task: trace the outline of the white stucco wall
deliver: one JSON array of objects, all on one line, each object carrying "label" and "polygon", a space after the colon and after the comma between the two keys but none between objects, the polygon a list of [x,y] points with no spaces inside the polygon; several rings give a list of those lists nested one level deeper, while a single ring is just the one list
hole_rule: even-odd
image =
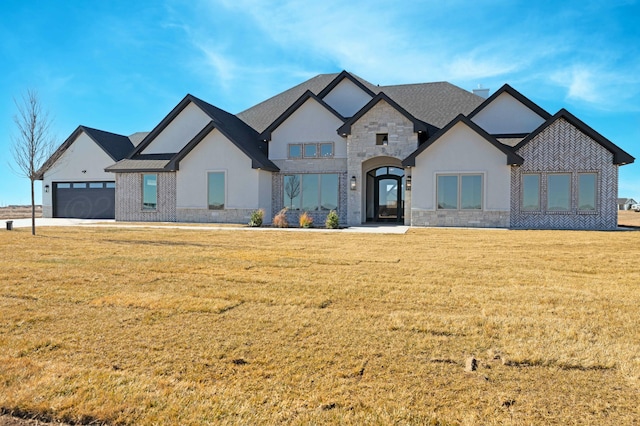
[{"label": "white stucco wall", "polygon": [[262,170],[258,171],[259,187],[259,201],[258,199],[259,206],[257,207],[264,209],[264,223],[270,223],[272,220],[272,174],[273,173]]},{"label": "white stucco wall", "polygon": [[345,78],[330,92],[322,99],[344,117],[351,117],[372,99],[372,97],[351,81]]},{"label": "white stucco wall", "polygon": [[542,124],[545,120],[520,102],[507,93],[503,93],[472,118],[472,121],[491,134],[507,134],[530,133]]},{"label": "white stucco wall", "polygon": [[142,152],[142,154],[175,153],[179,152],[211,119],[199,107],[190,102],[174,119]]},{"label": "white stucco wall", "polygon": [[272,133],[272,138],[269,144],[269,158],[273,160],[280,160],[287,159],[288,155],[288,144],[293,143],[316,142],[334,142],[334,158],[346,158],[346,140],[337,134],[337,130],[343,123],[341,120],[313,99],[309,99],[285,121],[276,129]]},{"label": "white stucco wall", "polygon": [[459,123],[419,155],[416,159],[415,167],[411,168],[412,182],[411,208],[422,210],[436,210],[436,175],[443,173],[483,173],[483,211],[510,211],[510,168],[506,163],[506,155],[470,129],[464,123]]},{"label": "white stucco wall", "polygon": [[[115,181],[115,174],[103,171],[105,168],[115,163],[113,159],[89,137],[86,133],[82,132],[64,153],[49,170],[45,173],[42,182],[42,197],[43,211],[51,212],[53,188],[52,182],[65,182],[78,181],[82,182],[99,181]],[[44,190],[45,185],[49,185],[50,190],[47,194]]]},{"label": "white stucco wall", "polygon": [[256,209],[260,207],[267,208],[259,205],[260,197],[259,190],[264,189],[260,184],[261,180],[266,180],[260,173],[266,173],[251,168],[251,160],[238,148],[216,129],[201,141],[180,163],[177,175],[177,209],[207,209],[207,172],[225,172],[225,180],[226,192],[225,209]]}]

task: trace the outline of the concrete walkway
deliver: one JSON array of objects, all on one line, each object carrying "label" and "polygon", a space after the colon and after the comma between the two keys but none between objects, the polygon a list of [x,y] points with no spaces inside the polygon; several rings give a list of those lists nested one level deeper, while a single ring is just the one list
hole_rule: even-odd
[{"label": "concrete walkway", "polygon": [[[336,231],[323,228],[311,228],[307,229],[295,228],[279,228],[238,226],[226,225],[222,226],[190,223],[165,223],[161,225],[143,224],[138,224],[130,222],[117,222],[113,220],[103,219],[77,219],[55,218],[36,218],[36,227],[61,226],[82,226],[105,227],[140,228],[175,229],[200,230],[215,230],[260,231],[310,232],[334,232]],[[340,232],[373,233],[384,234],[405,234],[409,228],[408,226],[394,225],[364,225],[351,227],[338,230]],[[31,228],[31,218],[24,219],[13,219],[13,228]]]}]

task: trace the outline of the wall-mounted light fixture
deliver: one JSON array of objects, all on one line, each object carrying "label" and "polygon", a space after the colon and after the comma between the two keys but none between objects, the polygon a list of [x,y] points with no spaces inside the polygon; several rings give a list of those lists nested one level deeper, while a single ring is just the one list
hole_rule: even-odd
[{"label": "wall-mounted light fixture", "polygon": [[84,170],[80,171],[84,174],[86,174],[87,170],[86,169]]},{"label": "wall-mounted light fixture", "polygon": [[406,177],[406,189],[407,191],[411,191],[412,185],[412,178],[410,175]]},{"label": "wall-mounted light fixture", "polygon": [[350,189],[352,190],[356,190],[357,186],[356,176],[352,176],[350,180]]},{"label": "wall-mounted light fixture", "polygon": [[44,186],[44,190],[46,194],[47,193],[49,192],[49,188],[50,188],[48,184]]}]

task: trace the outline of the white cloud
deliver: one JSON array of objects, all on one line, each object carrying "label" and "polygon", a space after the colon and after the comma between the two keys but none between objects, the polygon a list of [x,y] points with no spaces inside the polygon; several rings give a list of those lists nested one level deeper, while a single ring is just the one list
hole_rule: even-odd
[{"label": "white cloud", "polygon": [[612,70],[599,64],[592,65],[576,64],[557,71],[551,74],[551,81],[566,90],[566,99],[578,102],[583,102],[599,109],[606,110],[614,109],[637,110],[638,106],[628,105],[630,101],[640,93],[638,85],[640,81],[640,67],[631,67],[631,71],[637,69],[638,73],[629,74],[629,68],[625,71]]},{"label": "white cloud", "polygon": [[231,55],[224,53],[224,49],[221,49],[216,46],[197,43],[196,45],[202,53],[206,61],[207,68],[213,70],[217,78],[216,81],[222,85],[224,89],[229,89],[232,85],[233,81],[238,73],[239,69],[238,65],[233,60]]},{"label": "white cloud", "polygon": [[573,67],[556,72],[551,77],[552,80],[567,90],[566,96],[571,99],[592,103],[596,103],[600,100],[601,96],[598,92],[594,79],[597,78],[595,70],[589,68],[583,65],[575,65]]}]

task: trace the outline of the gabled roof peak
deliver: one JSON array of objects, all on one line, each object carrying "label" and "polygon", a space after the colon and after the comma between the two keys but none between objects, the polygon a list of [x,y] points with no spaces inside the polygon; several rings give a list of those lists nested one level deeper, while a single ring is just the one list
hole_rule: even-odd
[{"label": "gabled roof peak", "polygon": [[383,92],[379,92],[364,106],[353,116],[347,120],[344,125],[337,130],[341,137],[351,133],[351,126],[361,118],[365,114],[381,101],[383,100],[389,104],[401,114],[411,121],[414,125],[414,132],[419,132],[433,130],[434,127],[416,118],[405,109]]},{"label": "gabled roof peak", "polygon": [[565,109],[561,108],[555,115],[549,117],[546,121],[514,147],[516,151],[527,144],[539,134],[554,123],[561,119],[565,120],[570,124],[575,127],[587,136],[595,141],[613,154],[613,163],[617,165],[623,165],[633,163],[636,159],[609,140]]},{"label": "gabled roof peak", "polygon": [[322,90],[318,94],[318,98],[323,98],[328,94],[339,84],[345,79],[349,80],[357,86],[366,93],[373,97],[377,94],[369,88],[362,82],[353,75],[348,72],[343,70]]},{"label": "gabled roof peak", "polygon": [[305,103],[310,99],[313,99],[343,122],[345,121],[345,118],[318,96],[316,96],[311,90],[306,90],[297,100],[260,134],[260,138],[263,140],[271,140],[271,133],[277,128]]},{"label": "gabled roof peak", "polygon": [[101,130],[82,125],[79,125],[69,137],[65,140],[36,173],[38,180],[42,179],[44,175],[76,140],[81,133],[84,133],[110,157],[116,162],[128,156],[130,152],[134,149],[134,145],[127,136]]},{"label": "gabled roof peak", "polygon": [[472,118],[490,104],[497,98],[505,92],[517,100],[545,120],[552,116],[548,112],[523,95],[511,86],[505,83],[503,86],[490,96],[474,110],[468,114],[468,118]]},{"label": "gabled roof peak", "polygon": [[443,136],[451,129],[458,124],[461,123],[465,125],[499,150],[503,152],[507,158],[506,165],[521,165],[524,161],[524,159],[515,153],[515,150],[501,143],[494,137],[489,134],[463,114],[460,114],[446,126],[440,130],[420,146],[401,163],[406,167],[411,167],[415,166],[415,161],[416,157]]}]

